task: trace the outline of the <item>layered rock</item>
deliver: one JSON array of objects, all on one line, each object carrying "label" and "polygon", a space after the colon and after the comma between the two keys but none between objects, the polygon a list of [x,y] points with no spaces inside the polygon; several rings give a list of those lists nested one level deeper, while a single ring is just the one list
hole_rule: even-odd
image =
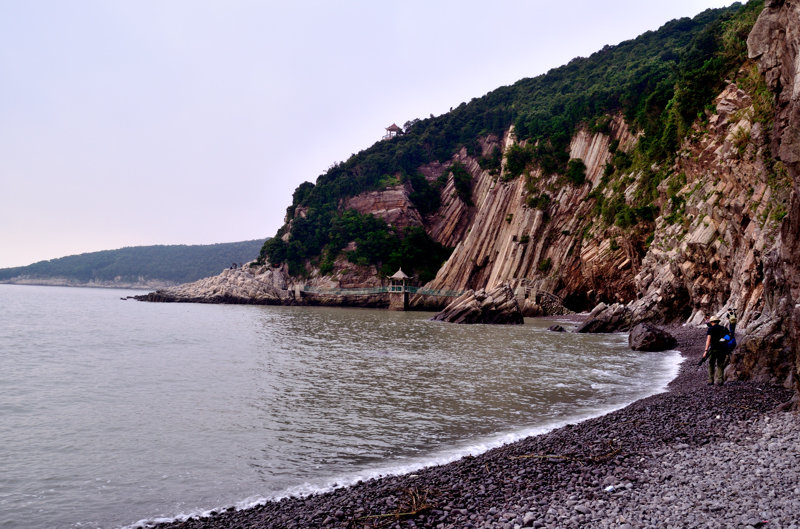
[{"label": "layered rock", "polygon": [[[735,84],[729,84],[716,100],[716,113],[709,115],[707,125],[696,127],[680,153],[671,178],[660,185],[661,193],[672,195],[656,222],[654,237],[635,280],[640,298],[630,305],[633,321],[681,319],[697,323],[710,314],[725,307],[737,308],[746,323],[761,313],[763,306],[763,279],[764,255],[774,244],[779,228],[774,216],[786,200],[785,191],[775,180],[769,168],[773,162],[761,123],[753,123],[753,100]],[[737,138],[748,138],[737,146]]]},{"label": "layered rock", "polygon": [[576,332],[581,333],[605,333],[628,330],[632,327],[631,313],[625,305],[618,303],[613,304],[609,306],[604,303],[600,303],[595,307],[582,324],[577,327]]},{"label": "layered rock", "polygon": [[[639,261],[638,250],[622,241],[621,248],[614,248],[610,238],[603,237],[585,238],[585,231],[591,222],[593,204],[586,198],[600,183],[605,165],[611,157],[609,147],[615,140],[621,149],[630,149],[637,142],[620,115],[611,120],[608,133],[592,134],[581,128],[573,139],[570,148],[570,158],[583,160],[586,166],[586,184],[565,186],[561,175],[543,175],[538,168],[517,178],[508,179],[504,168],[499,176],[485,171],[464,150],[455,158],[473,175],[472,198],[476,208],[452,207],[452,195],[443,194],[443,207],[437,216],[439,220],[428,233],[445,244],[452,239],[441,238],[442,233],[460,231],[446,227],[457,227],[465,233],[463,239],[459,239],[451,257],[428,286],[435,289],[466,289],[489,288],[505,283],[524,292],[523,299],[531,299],[530,306],[536,303],[537,292],[544,292],[565,297],[577,294],[574,308],[585,308],[600,300],[629,301],[635,297],[632,273]],[[499,143],[484,142],[484,155],[499,144],[505,152],[516,142],[512,128]],[[531,183],[539,190],[550,190],[546,202],[533,207],[528,205],[531,197],[537,194]],[[469,229],[463,230],[465,221]]]},{"label": "layered rock", "polygon": [[469,290],[446,306],[444,310],[434,316],[432,320],[466,324],[484,323],[497,324],[520,324],[524,322],[522,313],[512,290],[508,285],[504,284],[487,291],[482,289],[477,291]]},{"label": "layered rock", "polygon": [[289,304],[295,300],[295,293],[289,289],[288,276],[284,268],[273,268],[269,266],[260,266],[254,267],[246,265],[235,269],[226,269],[219,275],[180,285],[158,290],[143,296],[136,296],[136,299],[147,301],[172,302],[229,303],[256,304]]},{"label": "layered rock", "polygon": [[791,196],[776,244],[765,257],[764,276],[764,313],[747,327],[747,336],[734,356],[735,361],[731,369],[732,375],[745,378],[752,376],[763,380],[780,381],[793,386],[800,392],[798,381],[800,374],[800,7],[797,3],[780,0],[767,0],[765,6],[747,40],[749,57],[755,59],[769,87],[776,94],[774,127],[771,133],[771,150],[784,167],[791,184]]},{"label": "layered rock", "polygon": [[390,225],[399,227],[414,226],[420,226],[424,223],[418,211],[409,198],[410,188],[408,184],[394,186],[378,191],[369,191],[349,198],[344,201],[344,209],[353,209],[363,214],[368,213],[383,219]]}]

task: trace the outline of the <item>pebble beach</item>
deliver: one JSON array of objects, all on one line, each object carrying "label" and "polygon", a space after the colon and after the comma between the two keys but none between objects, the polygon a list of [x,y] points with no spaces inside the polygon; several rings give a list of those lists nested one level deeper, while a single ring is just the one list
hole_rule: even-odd
[{"label": "pebble beach", "polygon": [[282,528],[459,528],[680,528],[800,528],[800,416],[788,409],[792,393],[784,388],[734,381],[721,386],[706,386],[706,367],[696,368],[705,341],[705,329],[674,326],[671,331],[685,360],[667,392],[648,397],[610,414],[567,426],[446,465],[426,468],[411,474],[374,479],[326,493],[300,498],[289,498],[242,510],[230,509],[203,517],[157,525],[161,529]]}]

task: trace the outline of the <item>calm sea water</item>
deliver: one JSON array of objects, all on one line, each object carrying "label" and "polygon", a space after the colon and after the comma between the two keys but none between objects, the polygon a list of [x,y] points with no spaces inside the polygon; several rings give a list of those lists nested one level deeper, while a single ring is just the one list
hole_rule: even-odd
[{"label": "calm sea water", "polygon": [[524,326],[459,326],[429,321],[431,314],[359,309],[144,303],[119,299],[135,292],[116,290],[0,285],[0,528],[104,528],[142,526],[159,519],[172,519],[229,506],[243,507],[274,498],[323,490],[381,474],[407,472],[425,465],[441,463],[616,408],[662,389],[677,374],[678,353],[639,353],[628,350],[625,335],[586,335],[547,332],[548,321],[527,320]]}]

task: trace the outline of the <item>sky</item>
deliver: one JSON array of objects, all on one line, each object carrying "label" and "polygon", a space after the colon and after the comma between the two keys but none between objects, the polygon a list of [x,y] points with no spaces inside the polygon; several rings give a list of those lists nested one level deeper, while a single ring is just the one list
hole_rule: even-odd
[{"label": "sky", "polygon": [[668,2],[633,0],[493,0],[314,1],[310,0],[0,0],[0,269],[86,252],[154,244],[212,244],[270,237],[280,228],[294,189],[304,181],[313,182],[331,166],[379,141],[387,126],[442,113],[494,89],[538,74],[661,26],[668,21],[732,3],[728,0],[672,0]]}]

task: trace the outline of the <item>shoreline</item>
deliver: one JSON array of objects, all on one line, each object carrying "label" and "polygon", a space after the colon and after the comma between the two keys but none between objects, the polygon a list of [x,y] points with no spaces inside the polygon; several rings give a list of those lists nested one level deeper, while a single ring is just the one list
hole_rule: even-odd
[{"label": "shoreline", "polygon": [[[621,409],[438,466],[427,467],[409,474],[376,478],[306,497],[291,497],[240,510],[232,508],[205,517],[157,524],[158,529],[223,528],[312,528],[423,527],[427,528],[604,527],[756,527],[768,518],[771,527],[791,527],[800,502],[797,476],[800,460],[793,442],[800,433],[800,423],[796,414],[775,411],[792,397],[789,390],[744,382],[728,382],[722,387],[705,386],[705,368],[695,368],[704,344],[704,330],[690,327],[670,327],[684,359],[678,373],[665,392],[641,399]],[[791,493],[769,489],[769,480],[785,481]],[[751,495],[740,490],[746,481],[754,489]],[[699,469],[705,469],[691,480],[684,477]],[[768,446],[770,459],[761,454],[762,445]],[[777,460],[784,472],[773,471]],[[731,463],[735,451],[739,462]]]},{"label": "shoreline", "polygon": [[139,290],[144,291],[174,286],[174,283],[163,282],[143,283],[117,283],[112,281],[106,282],[79,282],[68,280],[49,280],[45,279],[23,280],[12,280],[0,280],[0,285],[32,286],[55,287],[82,288],[109,289],[132,290]]}]

